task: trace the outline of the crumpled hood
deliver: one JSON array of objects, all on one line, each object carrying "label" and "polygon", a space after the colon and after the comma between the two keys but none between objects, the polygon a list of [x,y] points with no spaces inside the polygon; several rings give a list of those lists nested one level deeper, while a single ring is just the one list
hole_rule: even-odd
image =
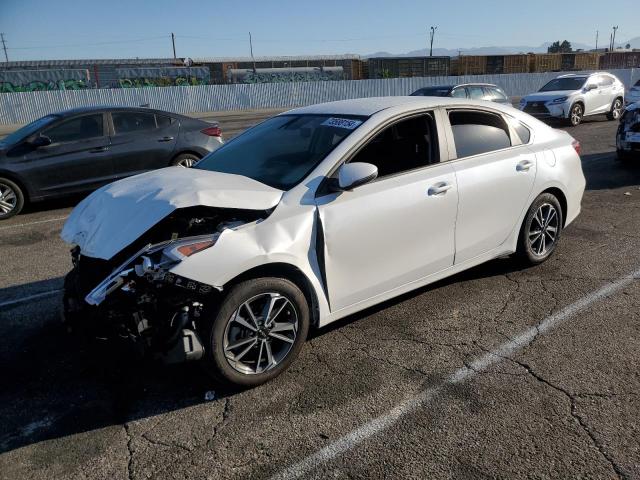
[{"label": "crumpled hood", "polygon": [[523,98],[528,102],[539,101],[550,101],[562,97],[570,97],[576,92],[572,91],[550,91],[548,92],[539,92],[527,95]]},{"label": "crumpled hood", "polygon": [[267,210],[278,204],[284,192],[243,176],[179,167],[169,167],[124,179],[105,186],[94,192],[78,204],[65,223],[60,237],[67,243],[79,245],[83,255],[108,260],[176,209],[195,206],[204,206],[252,210]]}]

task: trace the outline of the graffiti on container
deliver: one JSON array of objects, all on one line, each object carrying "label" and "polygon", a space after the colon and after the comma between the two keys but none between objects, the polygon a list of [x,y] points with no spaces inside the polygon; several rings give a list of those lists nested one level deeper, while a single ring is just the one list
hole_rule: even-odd
[{"label": "graffiti on container", "polygon": [[241,74],[236,76],[236,83],[254,84],[263,83],[285,83],[304,82],[327,81],[335,81],[344,79],[343,70],[338,70],[318,69],[311,71],[299,71],[283,69],[280,71],[273,71],[273,69],[265,69],[269,71],[251,70],[243,71]]},{"label": "graffiti on container", "polygon": [[30,92],[39,91],[70,90],[78,90],[85,89],[89,87],[84,80],[72,79],[67,80],[49,81],[40,81],[36,80],[25,83],[17,83],[6,81],[0,81],[0,93]]},{"label": "graffiti on container", "polygon": [[206,79],[193,76],[188,77],[182,76],[177,77],[160,77],[152,78],[146,77],[124,78],[118,79],[120,88],[135,88],[154,87],[177,86],[187,86],[206,85],[207,81]]}]

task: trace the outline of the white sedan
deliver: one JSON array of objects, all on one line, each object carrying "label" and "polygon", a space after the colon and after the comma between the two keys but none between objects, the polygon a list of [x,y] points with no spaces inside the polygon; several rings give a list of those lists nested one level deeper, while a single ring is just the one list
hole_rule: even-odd
[{"label": "white sedan", "polygon": [[269,119],[211,153],[191,169],[172,167],[118,181],[95,192],[78,205],[63,227],[62,238],[73,245],[74,268],[66,278],[64,302],[66,320],[72,329],[82,329],[99,338],[125,338],[166,361],[201,360],[209,372],[223,381],[245,386],[258,385],[282,373],[300,352],[310,327],[321,327],[350,314],[500,256],[513,254],[530,264],[542,263],[555,251],[563,229],[578,216],[585,185],[577,143],[568,133],[556,130],[511,107],[463,99],[418,97],[390,97],[340,101],[295,109]]}]

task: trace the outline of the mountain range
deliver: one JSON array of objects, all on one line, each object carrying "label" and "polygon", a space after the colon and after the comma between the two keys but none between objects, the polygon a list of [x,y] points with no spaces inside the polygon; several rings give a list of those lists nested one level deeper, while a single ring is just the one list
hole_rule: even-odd
[{"label": "mountain range", "polygon": [[[532,46],[492,46],[454,49],[438,48],[433,49],[433,56],[457,56],[460,52],[464,55],[500,55],[524,53],[546,53],[551,43],[547,42],[536,47]],[[428,48],[410,51],[406,53],[396,54],[382,51],[369,54],[364,56],[369,58],[374,57],[397,56],[404,56],[408,57],[428,55]],[[631,48],[640,48],[640,37],[636,37],[624,42],[616,42],[616,46],[623,47],[630,43]],[[581,49],[587,51],[596,47],[594,46],[572,42],[572,46],[574,50]],[[605,43],[597,45],[601,48],[607,45]]]}]

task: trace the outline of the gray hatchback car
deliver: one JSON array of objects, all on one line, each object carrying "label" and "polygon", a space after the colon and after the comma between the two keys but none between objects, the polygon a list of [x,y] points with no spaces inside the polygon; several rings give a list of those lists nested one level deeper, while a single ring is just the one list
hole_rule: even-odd
[{"label": "gray hatchback car", "polygon": [[443,97],[466,98],[476,100],[483,100],[506,104],[510,104],[510,99],[501,88],[494,84],[482,83],[469,83],[463,84],[432,86],[422,88],[412,93],[411,96],[434,96]]},{"label": "gray hatchback car", "polygon": [[91,191],[107,183],[146,171],[174,165],[188,167],[207,154],[217,149],[223,142],[219,125],[173,113],[146,108],[116,107],[93,107],[73,109],[45,116],[21,128],[0,141],[0,221],[19,213],[26,202],[37,202],[76,193]]}]

